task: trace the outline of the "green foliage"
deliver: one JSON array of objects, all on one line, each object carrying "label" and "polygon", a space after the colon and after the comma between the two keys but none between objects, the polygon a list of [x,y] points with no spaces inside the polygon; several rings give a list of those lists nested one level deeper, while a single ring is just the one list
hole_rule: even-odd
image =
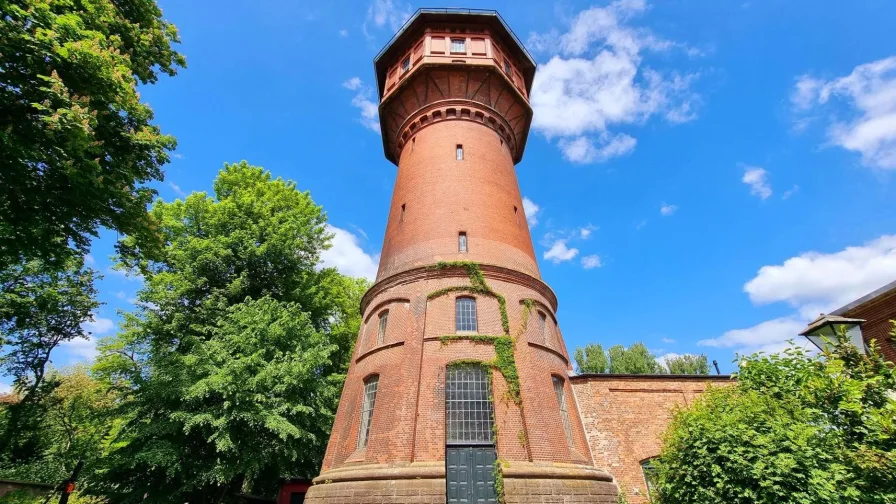
[{"label": "green foliage", "polygon": [[874,344],[867,355],[860,354],[842,331],[826,353],[813,357],[796,348],[771,356],[758,354],[743,358],[736,386],[711,389],[689,408],[678,411],[665,437],[665,444],[657,468],[657,488],[663,504],[755,503],[759,504],[836,503],[880,504],[896,502],[896,374],[892,364],[886,362]]},{"label": "green foliage", "polygon": [[[4,430],[4,437],[10,436],[14,438],[0,460],[0,478],[49,483],[57,483],[68,477],[79,460],[83,460],[85,464],[79,486],[89,485],[98,462],[107,448],[107,438],[114,429],[118,421],[114,415],[114,406],[117,400],[117,394],[110,390],[107,384],[90,375],[86,367],[81,366],[61,371],[52,371],[36,393],[41,398],[30,403],[5,405],[0,410],[0,422],[5,426],[18,407],[25,407],[27,414],[18,431]],[[28,450],[16,449],[27,444]]]},{"label": "green foliage", "polygon": [[163,20],[155,0],[5,0],[0,2],[0,54],[3,60],[0,75],[0,157],[4,165],[0,173],[0,269],[34,258],[56,263],[73,255],[71,247],[84,254],[101,225],[126,234],[153,236],[153,224],[144,211],[155,192],[143,184],[164,178],[160,167],[168,162],[168,152],[175,147],[175,140],[152,125],[153,111],[139,99],[138,86],[155,83],[160,73],[172,75],[186,62],[171,46],[179,41],[175,26]]},{"label": "green foliage", "polygon": [[685,354],[672,357],[666,357],[664,360],[669,373],[675,375],[708,375],[710,370],[709,363],[706,355]]},{"label": "green foliage", "polygon": [[225,166],[216,179],[214,198],[200,192],[170,203],[157,201],[151,211],[167,246],[150,254],[137,237],[127,237],[121,245],[120,268],[143,273],[146,283],[138,295],[140,309],[125,315],[122,333],[101,345],[96,372],[118,389],[127,391],[120,410],[126,419],[106,460],[100,492],[114,502],[208,502],[237,491],[269,494],[281,477],[311,477],[318,472],[354,342],[360,327],[359,301],[368,283],[344,277],[331,268],[319,269],[319,254],[329,243],[324,214],[307,193],[297,190],[294,183],[272,178],[270,173],[244,162]]},{"label": "green foliage", "polygon": [[16,387],[26,403],[32,400],[30,396],[40,387],[45,375],[51,352],[61,343],[82,337],[89,337],[90,333],[82,328],[82,322],[92,319],[92,313],[100,304],[96,299],[96,290],[93,285],[96,275],[96,271],[84,267],[81,257],[72,257],[59,267],[40,261],[30,261],[0,270],[0,337],[4,346],[0,364],[4,373],[13,377]]},{"label": "green foliage", "polygon": [[441,261],[429,268],[437,270],[452,268],[461,268],[465,269],[471,282],[471,286],[453,286],[437,290],[428,295],[428,299],[434,299],[453,292],[464,292],[483,295],[495,298],[498,302],[502,325],[505,335],[510,335],[509,319],[506,307],[506,298],[492,290],[487,284],[478,263],[467,261]]},{"label": "green foliage", "polygon": [[626,348],[622,345],[614,345],[605,352],[601,344],[587,344],[584,349],[577,347],[575,351],[574,356],[579,373],[647,374],[666,374],[666,369],[656,361],[656,357],[651,353],[643,343],[638,342]]},{"label": "green foliage", "polygon": [[601,344],[586,344],[584,348],[576,347],[574,354],[574,359],[576,363],[578,373],[604,373],[608,372],[609,364],[608,358]]}]

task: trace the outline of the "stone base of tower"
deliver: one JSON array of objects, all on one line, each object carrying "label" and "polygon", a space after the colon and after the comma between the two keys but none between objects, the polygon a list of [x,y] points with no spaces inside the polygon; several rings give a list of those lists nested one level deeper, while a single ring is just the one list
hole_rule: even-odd
[{"label": "stone base of tower", "polygon": [[[446,486],[444,462],[427,463],[362,465],[342,468],[324,473],[315,479],[305,498],[305,504],[444,504],[446,500]],[[503,468],[504,504],[615,504],[617,500],[617,485],[609,474],[592,468],[567,464],[545,464],[517,462]]]}]

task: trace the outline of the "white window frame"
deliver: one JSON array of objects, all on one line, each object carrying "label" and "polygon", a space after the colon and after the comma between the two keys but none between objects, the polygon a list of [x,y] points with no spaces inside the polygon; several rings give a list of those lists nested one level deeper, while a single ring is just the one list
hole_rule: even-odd
[{"label": "white window frame", "polygon": [[453,54],[467,54],[466,45],[466,38],[450,38],[450,52]]},{"label": "white window frame", "polygon": [[364,382],[364,386],[362,394],[362,405],[360,415],[359,430],[357,448],[359,449],[366,448],[369,440],[369,436],[372,419],[375,406],[375,402],[378,386],[379,375],[374,375],[367,378]]},{"label": "white window frame", "polygon": [[[455,328],[458,333],[474,333],[478,332],[478,314],[476,298],[465,296],[455,298]],[[469,309],[465,309],[463,305],[470,301]]]},{"label": "white window frame", "polygon": [[377,345],[382,345],[384,342],[388,324],[389,310],[385,310],[380,312],[378,320]]}]

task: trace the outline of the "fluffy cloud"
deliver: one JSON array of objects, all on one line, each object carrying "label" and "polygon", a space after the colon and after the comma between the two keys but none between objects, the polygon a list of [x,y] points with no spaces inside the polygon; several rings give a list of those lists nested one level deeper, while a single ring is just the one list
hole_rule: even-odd
[{"label": "fluffy cloud", "polygon": [[767,171],[761,167],[749,166],[744,166],[745,172],[742,178],[742,182],[750,187],[750,193],[758,197],[763,200],[767,199],[772,193],[772,189],[767,180]]},{"label": "fluffy cloud", "polygon": [[636,139],[628,135],[609,131],[610,127],[643,123],[653,116],[660,115],[673,124],[695,119],[694,107],[699,98],[690,88],[696,74],[663,74],[643,64],[646,51],[666,51],[676,48],[685,48],[683,44],[661,39],[647,30],[630,26],[628,21],[648,10],[645,0],[618,0],[605,7],[593,7],[578,13],[565,33],[532,34],[528,45],[536,51],[551,54],[550,60],[540,65],[535,77],[530,100],[534,110],[533,127],[549,138],[559,137],[558,145],[568,161],[579,163],[603,162],[629,153],[636,147]]},{"label": "fluffy cloud", "polygon": [[333,234],[330,248],[321,253],[321,264],[326,267],[334,267],[345,275],[366,278],[371,281],[375,279],[378,267],[379,255],[370,255],[363,251],[359,244],[359,239],[349,231],[329,225],[327,225],[328,232]]},{"label": "fluffy cloud", "polygon": [[538,218],[537,215],[540,209],[539,205],[536,204],[531,200],[525,197],[523,199],[523,208],[526,219],[530,228],[535,227],[538,222]]},{"label": "fluffy cloud", "polygon": [[789,259],[778,265],[769,265],[761,267],[756,276],[744,285],[744,290],[754,304],[761,305],[778,302],[788,303],[796,312],[789,316],[770,320],[748,328],[728,331],[719,337],[700,341],[700,345],[723,348],[735,348],[742,353],[757,351],[774,352],[787,347],[787,340],[794,339],[796,344],[802,346],[808,341],[797,335],[820,313],[827,313],[875,290],[896,278],[896,235],[886,235],[860,246],[848,247],[838,252],[830,253],[808,252]]},{"label": "fluffy cloud", "polygon": [[[797,121],[798,129],[804,129],[814,113],[830,118],[827,127],[827,137],[829,143],[860,154],[863,165],[879,169],[896,169],[896,55],[887,58],[856,66],[849,75],[830,80],[818,79],[805,75],[799,77],[791,95],[791,101],[798,114]],[[845,108],[831,112],[826,110],[835,100],[845,104]]]},{"label": "fluffy cloud", "polygon": [[380,126],[378,116],[378,105],[371,98],[375,96],[374,91],[370,86],[365,85],[361,79],[355,76],[342,83],[343,87],[352,91],[357,91],[351,102],[352,106],[360,110],[360,114],[359,123],[371,130],[380,133]]},{"label": "fluffy cloud", "polygon": [[368,8],[367,15],[362,30],[368,38],[372,37],[369,28],[374,27],[380,29],[387,28],[393,32],[398,30],[410,17],[412,12],[408,5],[398,5],[392,0],[373,0]]},{"label": "fluffy cloud", "polygon": [[96,349],[96,338],[75,338],[72,340],[60,343],[58,351],[67,355],[75,360],[86,360],[88,361],[94,359],[98,353]]},{"label": "fluffy cloud", "polygon": [[565,240],[560,239],[555,241],[550,248],[550,249],[544,252],[543,258],[556,264],[562,262],[573,260],[578,255],[579,251],[577,248],[569,248],[567,245]]},{"label": "fluffy cloud", "polygon": [[602,266],[601,260],[599,256],[595,254],[596,255],[590,255],[582,257],[581,261],[583,268],[588,269],[598,268]]},{"label": "fluffy cloud", "polygon": [[766,304],[776,302],[785,302],[801,310],[806,317],[812,317],[821,312],[827,312],[858,298],[896,279],[896,235],[885,235],[863,245],[850,247],[834,253],[807,252],[789,259],[778,265],[768,265],[760,268],[755,278],[745,284],[744,289],[754,304]]},{"label": "fluffy cloud", "polygon": [[697,345],[718,348],[733,348],[742,354],[750,354],[756,352],[777,353],[790,346],[789,340],[793,340],[794,345],[808,347],[809,341],[797,335],[806,327],[806,322],[794,317],[783,317],[763,322],[750,328],[729,330],[720,337],[711,339],[706,339],[698,341]]},{"label": "fluffy cloud", "polygon": [[91,318],[80,325],[82,329],[89,332],[93,335],[98,336],[104,335],[114,330],[115,324],[113,320],[107,318],[97,317],[91,314]]},{"label": "fluffy cloud", "polygon": [[671,216],[677,211],[678,207],[677,205],[663,203],[660,208],[660,212],[662,216]]}]

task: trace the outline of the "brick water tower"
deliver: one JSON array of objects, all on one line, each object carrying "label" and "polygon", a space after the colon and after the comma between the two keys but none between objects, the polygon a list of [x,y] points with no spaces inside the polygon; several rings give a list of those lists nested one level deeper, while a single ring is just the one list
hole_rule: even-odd
[{"label": "brick water tower", "polygon": [[616,502],[617,487],[609,473],[596,469],[568,379],[570,361],[556,321],[557,297],[541,279],[515,173],[515,165],[522,157],[532,117],[528,97],[536,67],[531,57],[496,11],[419,10],[375,58],[380,103],[379,110],[385,156],[398,167],[377,279],[362,301],[363,320],[320,475],[306,497],[308,503],[469,503]]}]

